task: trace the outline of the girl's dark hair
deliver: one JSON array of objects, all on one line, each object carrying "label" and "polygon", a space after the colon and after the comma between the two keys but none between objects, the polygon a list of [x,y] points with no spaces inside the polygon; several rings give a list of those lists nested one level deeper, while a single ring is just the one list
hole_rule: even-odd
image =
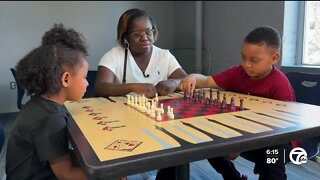
[{"label": "girl's dark hair", "polygon": [[269,26],[261,26],[251,31],[246,37],[244,41],[248,43],[255,44],[265,43],[267,47],[270,47],[279,51],[280,51],[281,44],[281,40],[279,32],[276,29]]},{"label": "girl's dark hair", "polygon": [[34,49],[30,52],[17,63],[16,70],[17,80],[27,91],[27,95],[40,95],[45,93],[50,95],[58,93],[60,91],[61,87],[60,79],[62,74],[67,70],[74,72],[83,63],[80,59],[80,55],[84,57],[88,56],[87,46],[84,37],[73,29],[66,29],[63,24],[54,24],[53,28],[46,32],[42,38],[41,46]]},{"label": "girl's dark hair", "polygon": [[133,20],[134,20],[137,18],[143,17],[147,17],[149,20],[154,30],[154,39],[156,42],[158,35],[158,30],[155,22],[151,16],[145,11],[135,8],[134,9],[130,9],[123,13],[119,19],[117,29],[117,40],[120,45],[124,47],[125,47],[124,39],[125,39],[128,34],[128,30],[132,25]]}]

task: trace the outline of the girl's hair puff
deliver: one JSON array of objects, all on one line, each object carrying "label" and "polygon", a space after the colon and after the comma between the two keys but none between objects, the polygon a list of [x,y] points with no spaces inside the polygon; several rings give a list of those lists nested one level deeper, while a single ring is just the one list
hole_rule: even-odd
[{"label": "girl's hair puff", "polygon": [[16,70],[17,80],[27,91],[27,95],[55,94],[59,92],[61,88],[60,78],[63,73],[67,71],[75,72],[75,70],[81,66],[83,62],[79,60],[82,55],[84,58],[88,55],[87,46],[84,37],[73,29],[66,29],[63,24],[54,24],[53,28],[46,32],[42,38],[41,46],[34,49],[30,52],[17,63]]}]

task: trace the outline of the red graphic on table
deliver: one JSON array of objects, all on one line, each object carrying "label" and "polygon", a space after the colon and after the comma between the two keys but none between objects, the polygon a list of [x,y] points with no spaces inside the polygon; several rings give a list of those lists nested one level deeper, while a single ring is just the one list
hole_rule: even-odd
[{"label": "red graphic on table", "polygon": [[105,148],[105,149],[112,150],[122,151],[126,151],[130,152],[139,146],[142,142],[140,141],[121,140],[118,140],[114,142],[106,147]]},{"label": "red graphic on table", "polygon": [[[231,104],[226,104],[226,108],[221,105],[215,105],[204,102],[195,102],[191,100],[187,99],[179,98],[175,98],[173,99],[165,99],[159,100],[159,104],[163,103],[163,107],[165,110],[168,106],[173,107],[175,119],[182,119],[195,117],[200,116],[204,116],[218,114],[231,112],[235,112],[239,111],[240,106],[234,106],[234,110],[231,110],[230,105]],[[169,120],[170,120],[167,114],[165,112],[163,115],[162,121]],[[248,109],[243,109],[246,110]]]}]

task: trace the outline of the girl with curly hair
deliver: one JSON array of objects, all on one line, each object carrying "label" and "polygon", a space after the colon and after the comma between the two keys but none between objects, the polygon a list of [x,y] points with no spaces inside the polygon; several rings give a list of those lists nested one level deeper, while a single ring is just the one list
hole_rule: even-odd
[{"label": "girl with curly hair", "polygon": [[15,179],[86,179],[85,172],[72,161],[72,153],[68,146],[67,130],[66,126],[68,122],[72,117],[64,105],[64,101],[79,101],[84,94],[88,85],[86,78],[88,70],[88,64],[86,57],[88,54],[84,37],[73,29],[66,29],[63,24],[54,24],[53,28],[44,34],[41,45],[34,49],[18,62],[16,68],[17,80],[27,91],[31,98],[23,107],[17,116],[15,124],[8,140],[6,156],[6,172],[8,180]]}]

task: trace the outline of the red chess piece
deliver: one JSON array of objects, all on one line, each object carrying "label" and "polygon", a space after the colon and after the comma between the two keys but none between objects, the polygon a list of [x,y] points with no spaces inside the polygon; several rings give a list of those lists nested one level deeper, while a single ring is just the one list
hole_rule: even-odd
[{"label": "red chess piece", "polygon": [[185,101],[187,99],[187,95],[185,91],[184,93],[184,97],[183,97]]},{"label": "red chess piece", "polygon": [[235,106],[234,97],[231,98],[230,106],[230,110],[233,111],[235,110]]}]

